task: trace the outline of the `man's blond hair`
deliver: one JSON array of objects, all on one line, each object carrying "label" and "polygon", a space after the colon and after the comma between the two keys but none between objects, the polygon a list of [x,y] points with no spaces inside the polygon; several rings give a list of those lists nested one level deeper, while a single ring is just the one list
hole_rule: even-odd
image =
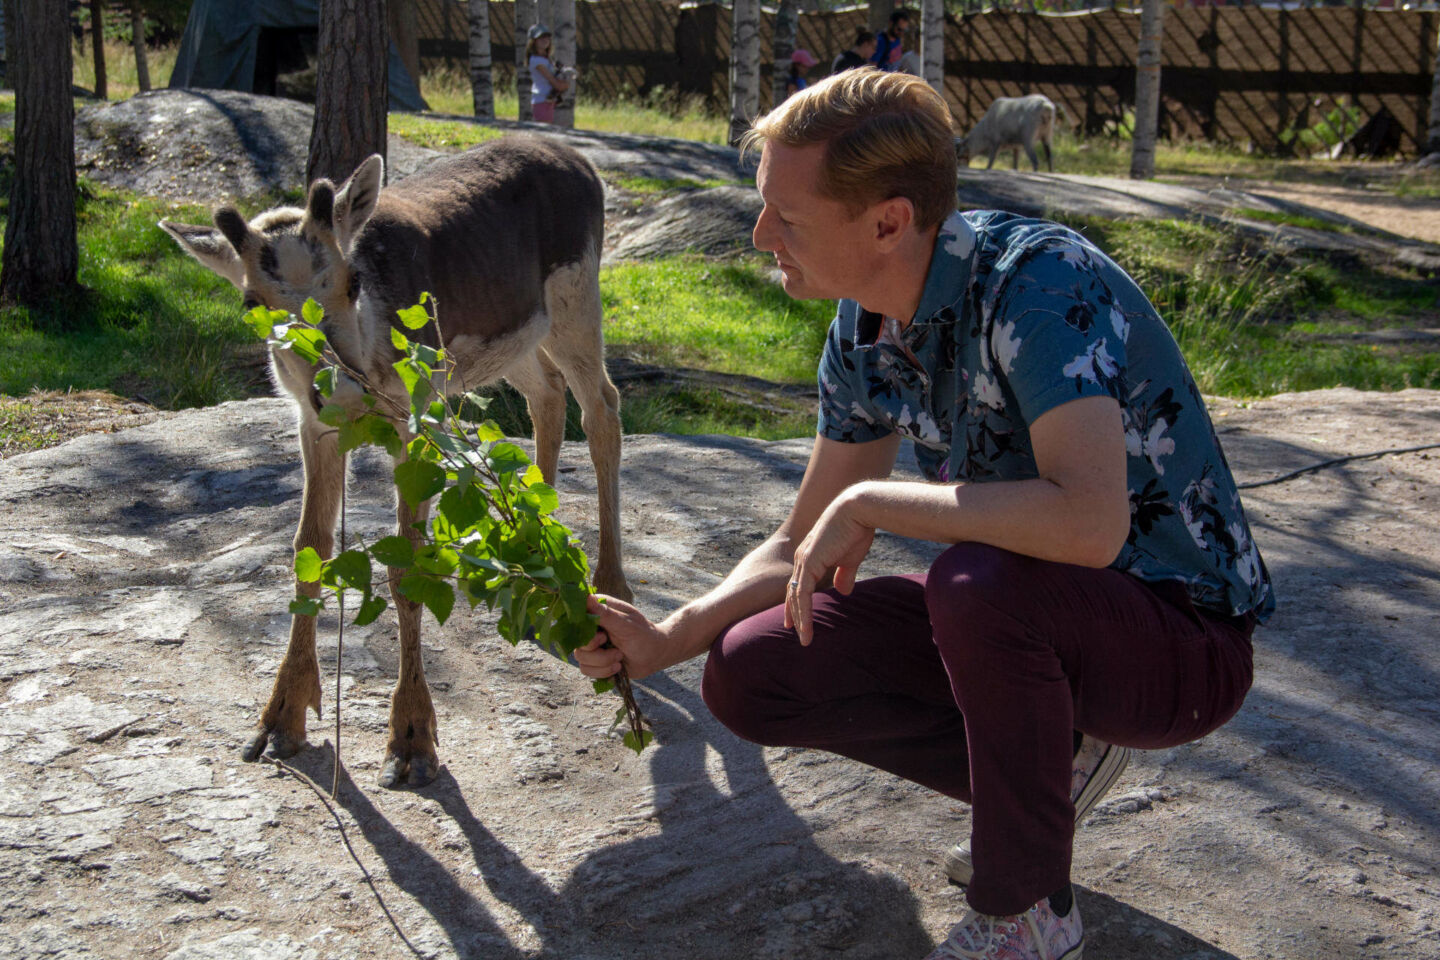
[{"label": "man's blond hair", "polygon": [[740,139],[741,155],[770,141],[792,147],[826,144],[818,193],[843,203],[856,215],[875,202],[896,197],[909,198],[916,211],[916,228],[924,230],[941,223],[956,207],[956,164],[953,121],[947,103],[920,77],[862,68],[842,72],[794,94],[760,120]]}]

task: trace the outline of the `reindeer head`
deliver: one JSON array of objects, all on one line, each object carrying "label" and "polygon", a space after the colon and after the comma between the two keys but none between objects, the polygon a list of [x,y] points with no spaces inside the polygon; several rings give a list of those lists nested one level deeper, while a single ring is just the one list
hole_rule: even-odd
[{"label": "reindeer head", "polygon": [[347,261],[352,239],[374,211],[383,178],[383,160],[375,154],[364,161],[337,191],[330,181],[322,178],[311,184],[306,208],[280,207],[261,213],[248,223],[232,205],[215,209],[213,227],[161,221],[159,225],[199,262],[233,283],[242,293],[246,310],[258,305],[299,313],[305,299],[314,298],[329,316],[353,308],[359,293],[359,280]]},{"label": "reindeer head", "polygon": [[958,167],[962,169],[966,168],[970,162],[971,154],[968,136],[954,138],[954,149]]}]

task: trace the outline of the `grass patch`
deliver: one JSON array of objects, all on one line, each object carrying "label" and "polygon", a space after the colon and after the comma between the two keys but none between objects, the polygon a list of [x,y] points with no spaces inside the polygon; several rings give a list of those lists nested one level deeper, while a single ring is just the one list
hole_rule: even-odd
[{"label": "grass patch", "polygon": [[834,309],[833,301],[793,301],[770,277],[770,264],[756,255],[725,261],[682,255],[644,263],[614,265],[603,270],[601,278],[606,340],[613,352],[622,352],[642,361],[663,366],[694,367],[788,383],[808,382],[814,379],[815,368]]},{"label": "grass patch", "polygon": [[1344,226],[1319,218],[1282,211],[1251,208],[1235,208],[1227,212],[1233,216],[1245,219],[1331,232],[1348,232]]},{"label": "grass patch", "polygon": [[0,458],[43,448],[54,444],[61,439],[60,431],[53,421],[60,413],[59,405],[38,402],[28,398],[0,397]]},{"label": "grass patch", "polygon": [[391,112],[388,117],[388,132],[418,145],[431,148],[461,150],[504,136],[507,131],[480,123],[464,120],[451,120],[414,113]]}]

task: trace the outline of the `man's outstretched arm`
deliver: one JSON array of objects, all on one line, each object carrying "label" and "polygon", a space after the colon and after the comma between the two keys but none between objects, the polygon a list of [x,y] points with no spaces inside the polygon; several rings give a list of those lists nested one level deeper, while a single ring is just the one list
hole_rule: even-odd
[{"label": "man's outstretched arm", "polygon": [[[706,652],[717,635],[730,624],[783,601],[794,562],[795,546],[804,538],[829,504],[853,483],[889,476],[899,448],[899,436],[892,435],[866,443],[852,444],[817,437],[800,489],[788,517],[766,541],[742,559],[718,586],[679,609],[662,623],[654,624],[630,604],[608,599],[604,605],[592,600],[591,609],[599,615],[602,633],[589,645],[575,653],[583,673],[592,677],[607,677],[618,671],[623,657],[629,676],[637,679]],[[600,649],[607,639],[614,648]]]}]

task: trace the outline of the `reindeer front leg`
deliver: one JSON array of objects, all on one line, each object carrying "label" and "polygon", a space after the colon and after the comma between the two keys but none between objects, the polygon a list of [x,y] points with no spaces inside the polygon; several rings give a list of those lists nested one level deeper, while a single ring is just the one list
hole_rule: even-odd
[{"label": "reindeer front leg", "polygon": [[[404,571],[389,567],[389,584],[399,623],[400,662],[397,683],[392,698],[387,752],[378,781],[381,787],[390,788],[404,782],[416,787],[428,784],[438,772],[436,717],[424,672],[420,640],[421,604],[406,597],[399,590],[399,583]],[[414,511],[396,490],[397,534],[405,537],[418,547],[421,539],[418,527],[425,523],[428,513],[428,502]]]},{"label": "reindeer front leg", "polygon": [[[306,744],[306,707],[321,715],[321,688],[315,648],[316,617],[296,615],[292,620],[288,647],[277,674],[270,698],[261,716],[258,728],[243,750],[243,760],[255,761],[262,755],[288,759]],[[306,409],[299,431],[304,474],[301,518],[292,544],[297,553],[306,547],[314,548],[323,559],[331,557],[335,530],[345,478],[345,457],[339,452],[336,431],[316,420],[312,412]],[[296,582],[297,592],[313,598],[319,596],[320,584]]]}]

